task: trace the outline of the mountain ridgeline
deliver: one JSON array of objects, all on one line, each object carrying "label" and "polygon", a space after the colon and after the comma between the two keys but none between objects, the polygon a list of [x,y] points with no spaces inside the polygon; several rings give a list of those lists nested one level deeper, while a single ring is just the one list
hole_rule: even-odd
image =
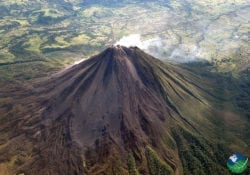
[{"label": "mountain ridgeline", "polygon": [[[8,103],[10,93],[16,101],[12,106],[10,103],[0,106],[0,111],[3,115],[0,122],[0,175],[24,174],[29,175],[119,175],[212,175],[230,174],[226,168],[225,163],[232,150],[248,152],[244,142],[244,136],[239,137],[239,133],[245,129],[245,119],[235,112],[215,107],[220,98],[213,94],[214,88],[210,81],[188,70],[177,65],[162,62],[145,53],[136,47],[113,46],[94,56],[89,59],[53,75],[48,79],[37,81],[30,85],[25,86],[13,94],[14,90],[10,88],[5,98]],[[235,129],[235,125],[241,125],[239,129]]]}]

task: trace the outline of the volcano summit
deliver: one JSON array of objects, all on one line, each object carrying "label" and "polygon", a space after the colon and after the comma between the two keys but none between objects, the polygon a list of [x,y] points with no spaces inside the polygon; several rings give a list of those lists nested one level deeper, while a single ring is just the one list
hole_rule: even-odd
[{"label": "volcano summit", "polygon": [[[114,46],[109,48],[85,61],[53,76],[48,79],[35,82],[30,86],[24,86],[13,95],[13,89],[9,89],[6,98],[13,96],[14,105],[7,104],[0,107],[0,112],[4,114],[0,123],[0,175],[20,174],[31,175],[112,175],[120,174],[125,175],[152,175],[211,174],[215,175],[228,174],[224,162],[230,149],[227,145],[221,142],[218,136],[219,124],[223,123],[228,114],[215,109],[212,102],[215,97],[208,90],[211,85],[203,78],[177,65],[162,62],[145,53],[137,47]],[[225,127],[225,132],[231,132]],[[241,118],[235,114],[237,118]]]}]

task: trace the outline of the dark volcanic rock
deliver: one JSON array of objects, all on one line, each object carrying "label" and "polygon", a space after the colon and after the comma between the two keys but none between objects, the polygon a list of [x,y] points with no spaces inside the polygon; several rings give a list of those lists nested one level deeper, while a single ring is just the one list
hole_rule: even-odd
[{"label": "dark volcanic rock", "polygon": [[[128,48],[120,46],[115,46],[107,49],[101,53],[87,60],[58,73],[48,79],[34,83],[32,86],[28,86],[21,90],[9,89],[9,93],[13,95],[14,102],[0,106],[0,113],[5,114],[1,117],[0,130],[0,167],[4,175],[23,173],[27,175],[67,175],[120,174],[125,175],[132,171],[131,167],[142,174],[158,174],[154,171],[164,172],[168,174],[203,174],[219,174],[226,171],[220,161],[226,157],[220,157],[221,149],[226,154],[227,147],[222,147],[216,139],[217,132],[215,123],[221,120],[215,116],[219,113],[212,108],[212,104],[207,100],[212,98],[202,84],[203,79],[180,67],[170,64],[165,64],[135,47]],[[211,167],[208,171],[202,161],[208,161]],[[191,162],[195,162],[197,169],[192,168]]]}]

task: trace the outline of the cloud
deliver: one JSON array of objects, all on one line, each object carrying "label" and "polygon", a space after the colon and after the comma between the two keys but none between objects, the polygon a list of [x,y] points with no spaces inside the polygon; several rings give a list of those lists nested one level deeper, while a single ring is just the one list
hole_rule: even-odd
[{"label": "cloud", "polygon": [[142,48],[142,45],[143,43],[141,39],[141,35],[137,34],[133,34],[126,36],[122,37],[119,41],[114,44],[117,45],[121,45],[127,47],[131,47],[136,46]]},{"label": "cloud", "polygon": [[126,36],[122,37],[119,41],[114,44],[116,45],[120,45],[128,47],[131,47],[136,46],[148,53],[160,59],[165,60],[169,60],[182,63],[198,61],[200,60],[199,57],[201,55],[200,50],[197,46],[193,45],[177,45],[179,46],[173,45],[168,45],[164,43],[164,40],[159,37],[151,38],[152,39],[143,40],[140,34],[133,34]]},{"label": "cloud", "polygon": [[142,49],[146,50],[151,47],[153,46],[154,47],[160,47],[162,46],[161,39],[162,38],[157,37],[150,39],[146,40],[142,40],[140,34],[132,34],[121,38],[118,42],[115,43],[115,45],[121,45],[127,47],[132,47],[136,46]]}]

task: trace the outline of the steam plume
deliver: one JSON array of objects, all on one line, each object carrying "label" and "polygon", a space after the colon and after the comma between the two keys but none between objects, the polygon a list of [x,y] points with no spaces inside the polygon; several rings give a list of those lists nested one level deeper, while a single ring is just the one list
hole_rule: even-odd
[{"label": "steam plume", "polygon": [[173,45],[169,45],[165,44],[163,39],[159,37],[151,38],[153,39],[142,40],[142,38],[140,34],[132,34],[121,38],[118,42],[115,43],[115,45],[123,45],[121,46],[131,47],[136,46],[150,54],[160,59],[166,60],[170,60],[183,63],[190,62],[199,61],[200,51],[198,47],[194,45],[177,45],[179,46]]}]

